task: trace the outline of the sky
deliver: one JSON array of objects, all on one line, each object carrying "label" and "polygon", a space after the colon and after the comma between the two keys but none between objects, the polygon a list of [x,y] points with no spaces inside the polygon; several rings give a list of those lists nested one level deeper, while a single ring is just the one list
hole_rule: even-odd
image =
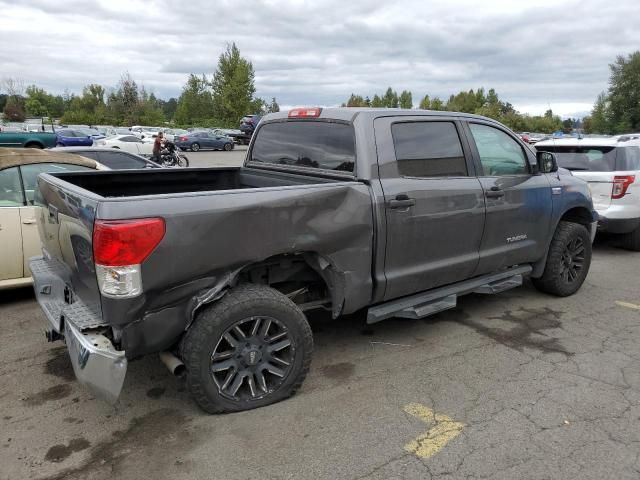
[{"label": "sky", "polygon": [[253,62],[257,96],[267,99],[275,96],[282,107],[304,105],[337,106],[354,93],[372,97],[392,86],[396,91],[411,90],[415,105],[426,94],[446,99],[450,94],[476,87],[495,88],[501,99],[511,102],[521,113],[540,114],[550,107],[563,117],[587,115],[598,93],[607,88],[609,63],[640,48],[640,7],[637,0],[526,1],[466,0],[435,1],[305,0],[183,0],[133,1],[109,0],[0,0],[0,78],[19,78],[27,85],[33,83],[55,93],[80,92],[85,84],[97,83],[114,88],[123,72],[128,71],[138,83],[161,98],[178,97],[189,73],[212,73],[227,44],[234,41],[244,57]]}]

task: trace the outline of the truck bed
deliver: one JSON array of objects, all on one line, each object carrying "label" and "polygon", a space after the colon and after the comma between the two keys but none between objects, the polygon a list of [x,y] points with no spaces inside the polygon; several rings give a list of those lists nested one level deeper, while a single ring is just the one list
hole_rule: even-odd
[{"label": "truck bed", "polygon": [[199,192],[230,190],[329,183],[337,180],[318,176],[300,175],[264,170],[244,168],[192,168],[188,169],[165,169],[129,171],[77,172],[62,173],[54,176],[104,198]]}]

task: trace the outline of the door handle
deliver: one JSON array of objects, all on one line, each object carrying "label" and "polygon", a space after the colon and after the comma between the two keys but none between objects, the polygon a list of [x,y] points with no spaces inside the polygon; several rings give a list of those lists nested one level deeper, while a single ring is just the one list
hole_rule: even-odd
[{"label": "door handle", "polygon": [[500,198],[504,196],[505,192],[497,186],[494,186],[484,193],[487,198]]},{"label": "door handle", "polygon": [[392,209],[407,208],[415,205],[416,202],[415,199],[410,198],[405,194],[398,194],[395,198],[387,202],[387,206]]},{"label": "door handle", "polygon": [[36,220],[34,219],[26,219],[21,222],[26,225],[35,224],[36,222]]}]

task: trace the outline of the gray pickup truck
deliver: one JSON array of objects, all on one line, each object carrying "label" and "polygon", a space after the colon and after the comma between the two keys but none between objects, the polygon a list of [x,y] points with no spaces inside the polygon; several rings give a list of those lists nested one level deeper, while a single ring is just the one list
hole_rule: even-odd
[{"label": "gray pickup truck", "polygon": [[563,297],[578,291],[589,270],[596,219],[587,183],[558,168],[553,153],[535,153],[512,132],[494,120],[466,114],[407,110],[329,109],[308,108],[267,115],[258,125],[242,168],[82,172],[39,175],[37,201],[41,208],[39,225],[44,256],[31,259],[36,296],[48,320],[47,338],[65,340],[77,378],[108,401],[119,397],[129,360],[156,352],[173,371],[182,371],[194,399],[207,412],[239,411],[266,405],[291,396],[302,383],[310,365],[313,342],[305,312],[324,308],[335,317],[366,309],[369,324],[391,317],[417,319],[455,306],[457,297],[469,293],[493,294],[522,284],[523,276],[530,276],[538,290]]}]

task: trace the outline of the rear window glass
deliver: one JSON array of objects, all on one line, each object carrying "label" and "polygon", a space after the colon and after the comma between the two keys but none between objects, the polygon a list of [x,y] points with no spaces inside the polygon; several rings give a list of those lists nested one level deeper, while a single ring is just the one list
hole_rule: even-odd
[{"label": "rear window glass", "polygon": [[537,150],[545,151],[555,153],[559,166],[566,169],[574,171],[583,171],[606,172],[616,170],[616,164],[617,148],[613,146],[536,146]]},{"label": "rear window glass", "polygon": [[316,121],[288,121],[263,125],[260,129],[251,151],[251,161],[277,165],[303,167],[350,172],[354,172],[355,158],[354,134],[352,126],[347,124]]}]

